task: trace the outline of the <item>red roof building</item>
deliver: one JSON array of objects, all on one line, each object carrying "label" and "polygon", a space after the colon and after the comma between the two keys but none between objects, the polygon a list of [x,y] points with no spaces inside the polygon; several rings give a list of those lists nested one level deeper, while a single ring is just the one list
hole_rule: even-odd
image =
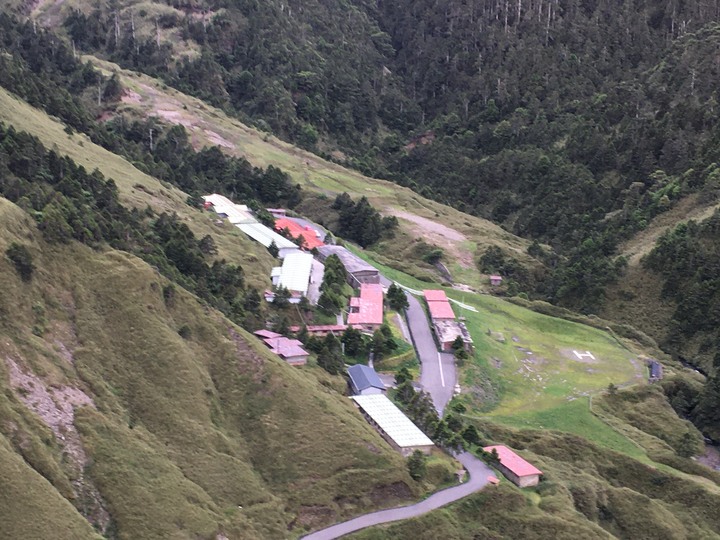
[{"label": "red roof building", "polygon": [[487,446],[483,450],[490,453],[494,450],[496,451],[500,462],[499,468],[508,479],[520,487],[527,487],[537,485],[540,477],[543,473],[538,469],[504,445]]},{"label": "red roof building", "polygon": [[455,315],[449,302],[445,301],[443,302],[428,302],[429,311],[432,320],[455,320]]},{"label": "red roof building", "polygon": [[270,348],[273,353],[281,357],[289,364],[294,366],[306,364],[309,353],[302,348],[302,342],[295,339],[291,339],[274,332],[267,330],[260,330],[253,333],[257,336],[262,339],[265,344]]},{"label": "red roof building", "polygon": [[455,320],[455,315],[447,297],[443,290],[424,290],[423,294],[429,309],[431,320]]},{"label": "red roof building", "polygon": [[360,290],[360,297],[352,297],[350,303],[350,312],[348,315],[348,325],[356,325],[368,331],[372,331],[378,328],[383,322],[383,290],[381,284],[372,284],[362,283]]},{"label": "red roof building", "polygon": [[426,302],[447,302],[448,298],[443,290],[424,290],[423,293]]},{"label": "red roof building", "polygon": [[285,218],[280,218],[275,221],[275,230],[279,232],[288,229],[291,237],[295,239],[302,235],[304,240],[303,248],[310,250],[325,245],[317,236],[317,233],[310,227],[303,227],[295,221]]}]

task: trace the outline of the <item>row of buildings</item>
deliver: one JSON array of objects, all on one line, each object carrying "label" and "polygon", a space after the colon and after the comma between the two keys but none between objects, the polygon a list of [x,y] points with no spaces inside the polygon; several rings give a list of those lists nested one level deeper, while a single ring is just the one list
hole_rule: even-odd
[{"label": "row of buildings", "polygon": [[473,341],[468,330],[464,322],[456,320],[456,317],[448,298],[443,290],[426,290],[422,293],[427,304],[433,328],[441,350],[446,351],[451,350],[454,343],[460,337],[466,350],[471,350]]}]

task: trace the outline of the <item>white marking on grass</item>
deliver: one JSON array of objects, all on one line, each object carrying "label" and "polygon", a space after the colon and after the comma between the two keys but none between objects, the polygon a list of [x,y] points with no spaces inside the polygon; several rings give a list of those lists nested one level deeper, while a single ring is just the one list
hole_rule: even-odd
[{"label": "white marking on grass", "polygon": [[586,351],[583,353],[578,352],[577,350],[573,350],[573,352],[578,359],[578,360],[582,360],[588,358],[592,360],[597,360],[594,356],[590,351]]}]

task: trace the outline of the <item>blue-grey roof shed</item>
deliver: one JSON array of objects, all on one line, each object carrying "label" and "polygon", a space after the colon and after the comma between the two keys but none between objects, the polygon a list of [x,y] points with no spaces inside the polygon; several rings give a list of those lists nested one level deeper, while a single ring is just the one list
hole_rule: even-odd
[{"label": "blue-grey roof shed", "polygon": [[348,371],[351,386],[354,393],[359,395],[385,392],[385,386],[380,378],[373,368],[360,364],[349,367]]}]

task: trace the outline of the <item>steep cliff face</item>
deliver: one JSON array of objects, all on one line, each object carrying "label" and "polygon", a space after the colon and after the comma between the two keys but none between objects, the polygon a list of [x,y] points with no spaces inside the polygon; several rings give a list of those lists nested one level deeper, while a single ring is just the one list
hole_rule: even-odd
[{"label": "steep cliff face", "polygon": [[36,230],[32,218],[6,200],[0,198],[0,252],[13,242],[27,246],[35,267],[30,281],[22,281],[10,259],[0,258],[0,454],[4,478],[3,509],[12,509],[0,519],[0,537],[92,537],[88,522],[107,536],[121,538],[189,537],[274,538],[298,535],[304,525],[317,525],[393,501],[383,495],[390,492],[406,497],[416,494],[402,461],[340,396],[322,387],[312,375],[290,367],[255,345],[254,338],[180,288],[170,301],[162,293],[167,281],[141,260],[120,251],[94,251],[79,244],[48,246]]}]

